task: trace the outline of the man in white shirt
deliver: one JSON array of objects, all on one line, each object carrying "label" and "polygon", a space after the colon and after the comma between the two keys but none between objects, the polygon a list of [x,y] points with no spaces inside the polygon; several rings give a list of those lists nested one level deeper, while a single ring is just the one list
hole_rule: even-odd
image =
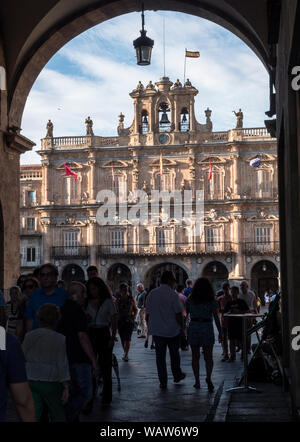
[{"label": "man in white shirt", "polygon": [[250,290],[249,290],[247,281],[243,280],[245,281],[242,281],[240,287],[241,291],[238,297],[240,299],[244,300],[248,306],[251,313],[256,313],[258,312],[257,307],[257,302],[255,294]]},{"label": "man in white shirt", "polygon": [[182,313],[183,309],[178,296],[174,289],[176,282],[174,274],[170,271],[166,271],[162,274],[160,287],[152,290],[149,294],[146,301],[146,317],[148,325],[148,334],[153,336],[156,350],[156,360],[158,375],[160,383],[160,388],[164,389],[167,388],[167,383],[168,379],[166,363],[166,349],[169,348],[171,363],[172,374],[176,383],[184,379],[186,375],[181,371],[179,350],[180,340],[180,334],[183,329],[183,318]]}]

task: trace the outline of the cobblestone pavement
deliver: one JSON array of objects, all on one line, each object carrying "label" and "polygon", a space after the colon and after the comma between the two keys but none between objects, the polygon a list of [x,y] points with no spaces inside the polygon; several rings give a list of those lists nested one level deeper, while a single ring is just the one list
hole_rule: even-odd
[{"label": "cobblestone pavement", "polygon": [[[208,392],[205,380],[205,370],[203,357],[201,353],[200,374],[201,389],[196,391],[193,387],[194,381],[191,364],[191,351],[181,352],[181,363],[182,369],[187,375],[185,379],[178,384],[173,384],[169,361],[168,365],[169,381],[167,390],[160,390],[158,381],[155,360],[155,350],[144,348],[145,339],[138,339],[135,331],[132,337],[132,347],[129,354],[129,362],[122,361],[123,354],[120,341],[116,342],[114,352],[118,358],[121,382],[121,392],[118,391],[116,378],[113,373],[113,402],[109,407],[101,404],[100,397],[95,400],[93,411],[89,416],[81,416],[80,420],[86,422],[138,422],[142,421],[163,422],[222,422],[229,421],[233,422],[256,421],[291,421],[292,417],[289,409],[289,395],[282,392],[281,388],[272,384],[255,384],[261,392],[237,393],[239,392],[229,393],[225,390],[237,384],[236,380],[242,372],[243,367],[238,353],[237,361],[233,363],[221,362],[221,345],[217,343],[214,348],[214,359],[215,363],[212,379],[216,390],[212,393]],[[9,401],[8,420],[13,421],[18,420],[11,401]]]}]

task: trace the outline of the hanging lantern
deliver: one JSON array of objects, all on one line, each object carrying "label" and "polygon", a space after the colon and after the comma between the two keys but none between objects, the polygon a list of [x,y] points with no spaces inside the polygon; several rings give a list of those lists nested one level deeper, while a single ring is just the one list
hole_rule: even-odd
[{"label": "hanging lantern", "polygon": [[154,40],[151,39],[146,36],[146,32],[147,32],[144,28],[144,5],[142,5],[142,25],[141,36],[132,42],[136,50],[137,62],[137,64],[142,66],[145,65],[149,65],[151,61],[151,54],[154,43]]}]

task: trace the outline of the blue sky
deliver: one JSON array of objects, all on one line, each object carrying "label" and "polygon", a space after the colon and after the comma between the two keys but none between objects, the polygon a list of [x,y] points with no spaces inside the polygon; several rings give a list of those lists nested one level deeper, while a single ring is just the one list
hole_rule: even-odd
[{"label": "blue sky", "polygon": [[[22,134],[31,139],[38,145],[33,150],[40,149],[40,139],[45,136],[46,131],[45,127],[49,117],[54,124],[54,136],[85,135],[84,120],[89,114],[94,122],[94,134],[102,136],[115,136],[118,123],[118,115],[121,111],[125,116],[125,125],[130,127],[133,117],[133,103],[128,94],[135,88],[140,79],[146,85],[151,79],[153,83],[163,76],[163,19],[165,20],[166,38],[166,75],[174,82],[178,78],[183,82],[184,50],[200,50],[200,59],[187,59],[186,76],[199,91],[195,101],[196,118],[202,124],[205,119],[204,111],[208,106],[212,111],[213,131],[228,130],[235,126],[235,118],[232,111],[242,107],[244,114],[244,127],[263,127],[265,117],[264,112],[269,109],[268,94],[268,75],[260,60],[240,39],[225,29],[211,22],[191,15],[172,12],[157,12],[145,11],[145,26],[148,36],[154,40],[151,66],[137,66],[132,41],[139,36],[141,25],[141,13],[127,14],[105,22],[85,32],[68,43],[52,58],[41,72],[32,89],[28,98],[22,120]],[[40,163],[40,156],[33,151],[21,155],[21,164]]]}]

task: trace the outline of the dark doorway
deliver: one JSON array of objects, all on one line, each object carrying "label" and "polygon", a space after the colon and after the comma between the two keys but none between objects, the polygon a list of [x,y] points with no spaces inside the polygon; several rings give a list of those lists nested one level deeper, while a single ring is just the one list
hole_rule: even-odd
[{"label": "dark doorway", "polygon": [[205,277],[209,279],[212,284],[214,289],[216,292],[222,289],[222,286],[224,282],[228,281],[228,278],[229,274],[227,269],[225,265],[218,261],[213,261],[208,264],[204,268],[202,273],[202,277]]},{"label": "dark doorway", "polygon": [[165,263],[163,264],[159,264],[150,269],[147,274],[145,280],[144,284],[146,288],[150,290],[160,285],[160,280],[161,276],[164,271],[171,271],[175,274],[177,284],[185,285],[185,281],[189,278],[186,272],[183,268],[176,264],[170,263]]},{"label": "dark doorway", "polygon": [[84,282],[85,279],[84,272],[81,268],[81,267],[76,264],[68,264],[64,269],[62,273],[62,278],[65,282],[67,288],[72,281],[77,281]]},{"label": "dark doorway", "polygon": [[251,288],[254,289],[264,303],[264,295],[267,290],[270,289],[273,291],[278,291],[278,271],[275,265],[271,262],[266,260],[262,260],[255,264],[252,269],[251,274]]},{"label": "dark doorway", "polygon": [[131,280],[132,278],[130,269],[125,265],[121,263],[117,263],[110,267],[110,268],[107,275],[107,282],[113,293],[115,293],[117,289],[118,290],[121,283],[123,282],[127,283],[130,287],[131,290],[132,281]]}]

